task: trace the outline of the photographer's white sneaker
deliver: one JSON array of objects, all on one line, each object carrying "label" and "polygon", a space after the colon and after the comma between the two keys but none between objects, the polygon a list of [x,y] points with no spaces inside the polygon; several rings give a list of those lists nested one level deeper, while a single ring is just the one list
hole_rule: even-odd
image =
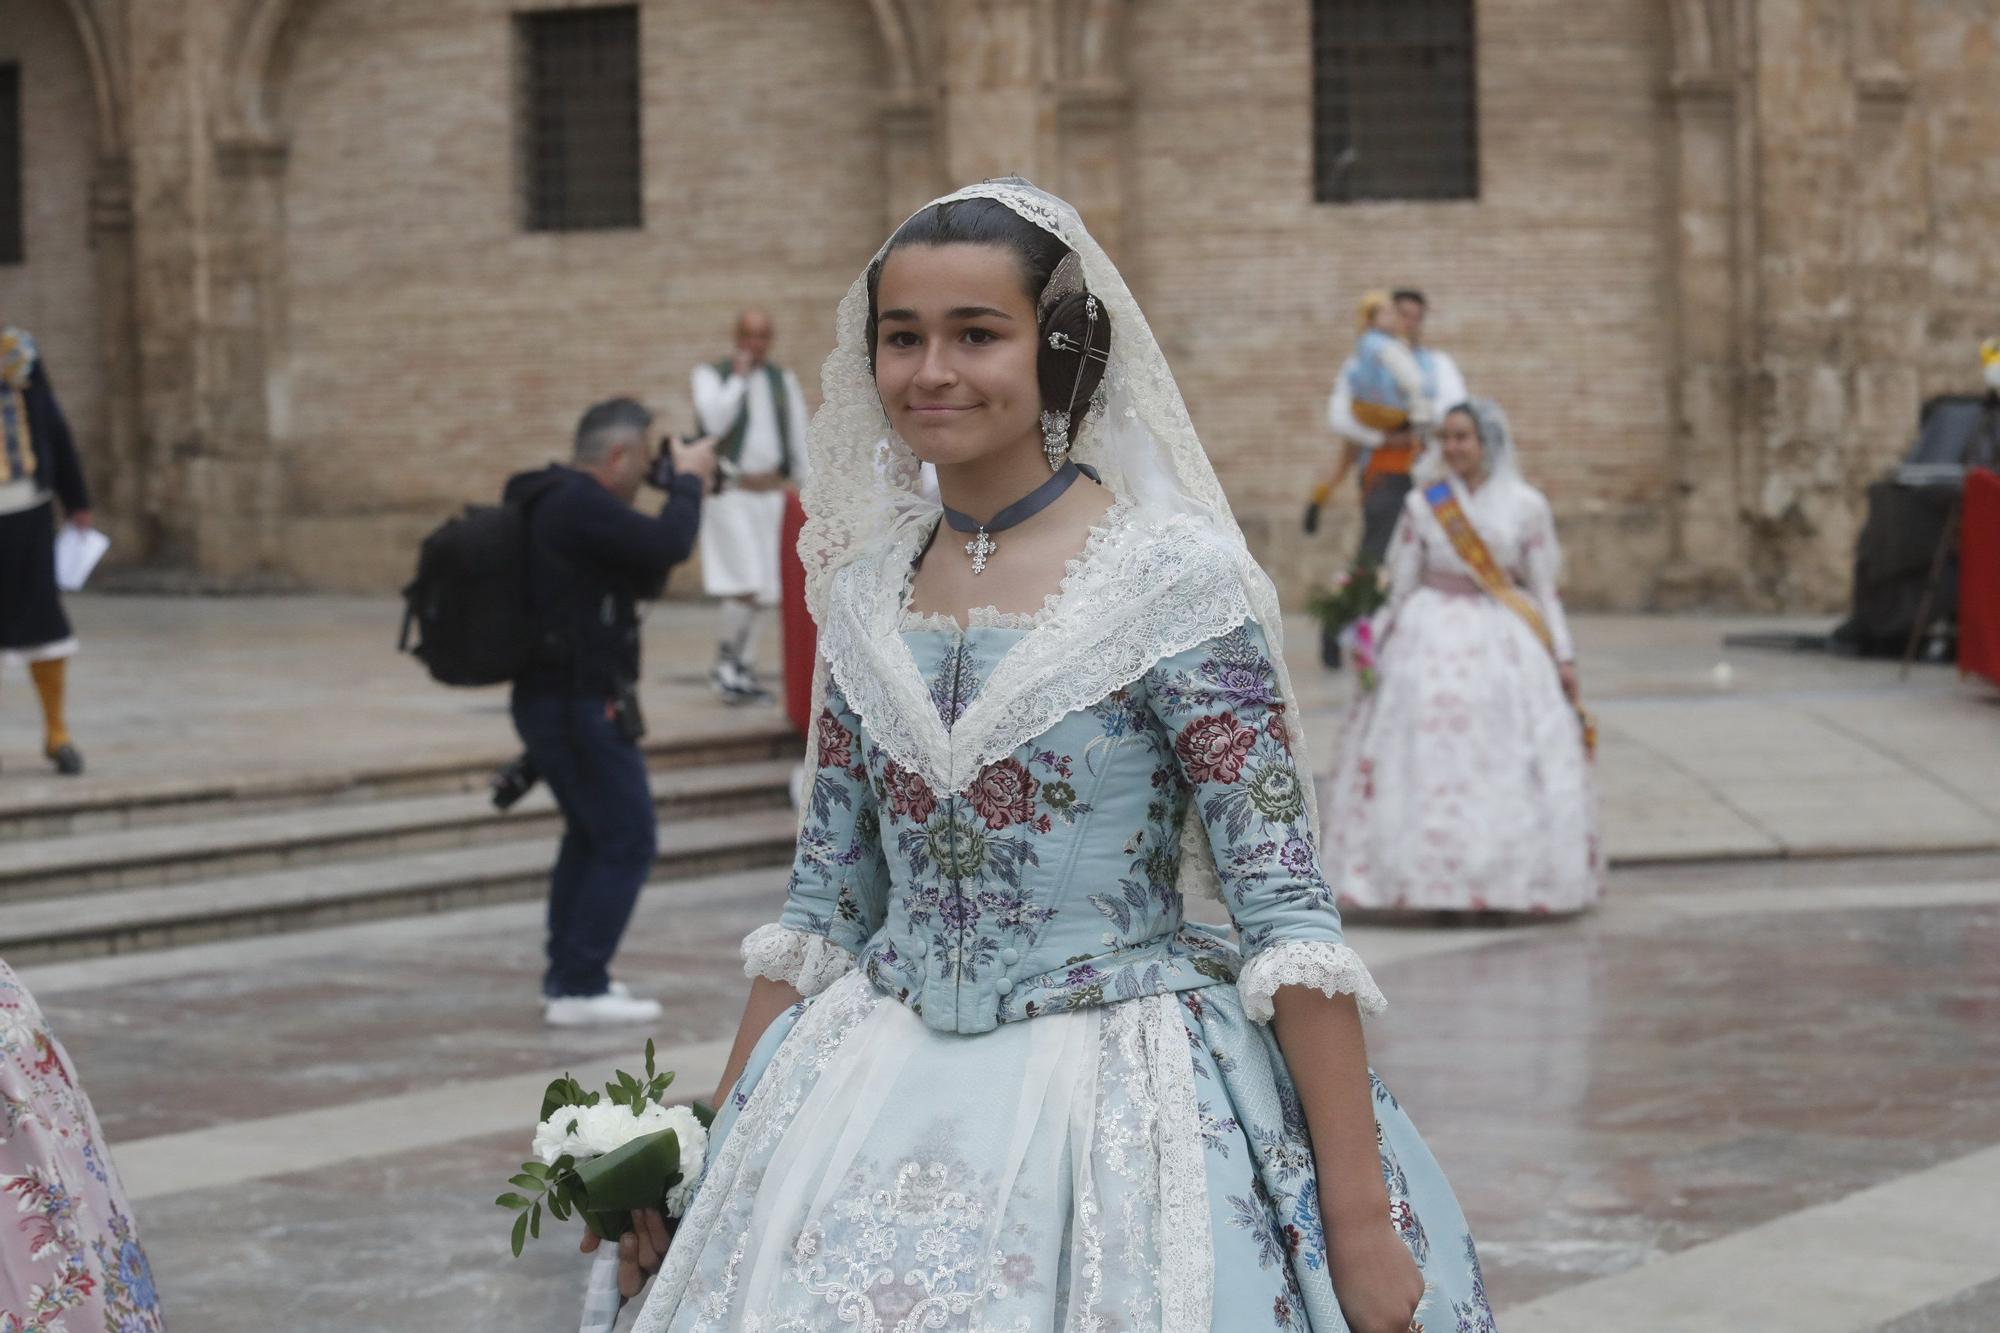
[{"label": "photographer's white sneaker", "polygon": [[549,998],[545,1003],[545,1023],[555,1027],[577,1027],[608,1026],[654,1022],[661,1017],[663,1010],[658,1001],[607,992],[594,996],[565,996]]}]

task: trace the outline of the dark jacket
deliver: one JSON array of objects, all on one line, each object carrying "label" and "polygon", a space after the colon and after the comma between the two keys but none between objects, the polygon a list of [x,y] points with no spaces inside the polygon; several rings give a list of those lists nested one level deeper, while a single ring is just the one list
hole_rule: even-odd
[{"label": "dark jacket", "polygon": [[676,475],[658,517],[650,517],[621,501],[590,475],[569,467],[553,464],[543,470],[515,475],[506,485],[505,499],[528,504],[530,599],[544,642],[541,660],[517,681],[517,690],[609,697],[638,680],[640,670],[639,601],[659,596],[670,568],[690,554],[700,525],[701,483],[694,477]]},{"label": "dark jacket", "polygon": [[[23,394],[32,446],[36,459],[36,476],[41,484],[56,495],[67,514],[90,509],[90,501],[79,456],[49,379],[38,357],[32,368]],[[5,459],[0,459],[0,482],[6,479]]]}]

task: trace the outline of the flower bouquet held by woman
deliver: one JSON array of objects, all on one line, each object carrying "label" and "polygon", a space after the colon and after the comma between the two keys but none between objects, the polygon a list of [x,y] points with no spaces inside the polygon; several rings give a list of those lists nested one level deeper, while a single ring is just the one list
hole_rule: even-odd
[{"label": "flower bouquet held by woman", "polygon": [[[802,827],[783,914],[744,942],[752,990],[723,1086],[706,1169],[641,1312],[639,1332],[848,1328],[878,1331],[1239,1330],[1490,1330],[1492,1322],[1466,1222],[1436,1162],[1365,1058],[1360,1019],[1385,1003],[1343,932],[1317,853],[1317,822],[1271,582],[1251,558],[1156,341],[1126,285],[1069,205],[1018,180],[975,184],[926,206],[895,231],[840,304],[837,347],[826,362],[800,546],[822,654]],[[1221,896],[1235,932],[1186,921],[1187,894]],[[934,465],[940,504],[919,483],[924,463]]]},{"label": "flower bouquet held by woman", "polygon": [[509,1180],[515,1191],[501,1194],[494,1203],[517,1214],[511,1233],[511,1251],[518,1258],[528,1237],[539,1238],[544,1208],[560,1221],[579,1214],[589,1231],[582,1249],[595,1253],[579,1333],[609,1333],[628,1292],[618,1289],[619,1249],[599,1249],[603,1240],[617,1242],[635,1227],[635,1213],[681,1217],[700,1177],[713,1110],[699,1103],[691,1107],[668,1105],[663,1099],[675,1075],[657,1071],[654,1042],[648,1040],[645,1052],[645,1082],[618,1070],[603,1094],[588,1092],[567,1075],[551,1082],[545,1093],[530,1160]]},{"label": "flower bouquet held by woman", "polygon": [[1339,669],[1346,651],[1361,646],[1353,643],[1355,629],[1363,625],[1387,600],[1387,587],[1376,565],[1363,562],[1339,577],[1331,588],[1316,589],[1308,607],[1321,626],[1321,656],[1323,664],[1331,669]]}]

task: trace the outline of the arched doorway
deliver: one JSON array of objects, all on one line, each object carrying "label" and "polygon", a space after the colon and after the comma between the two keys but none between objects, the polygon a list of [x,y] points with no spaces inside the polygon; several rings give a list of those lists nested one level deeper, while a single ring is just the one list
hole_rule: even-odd
[{"label": "arched doorway", "polygon": [[230,111],[237,135],[282,147],[281,344],[268,360],[271,443],[283,493],[279,561],[290,574],[315,585],[380,589],[404,577],[419,536],[460,502],[492,496],[506,474],[562,453],[579,411],[596,398],[633,393],[659,411],[663,431],[686,425],[690,367],[725,351],[733,315],[746,303],[771,307],[779,323],[779,356],[816,389],[815,368],[831,343],[833,306],[879,239],[886,190],[880,93],[896,79],[877,4],[783,0],[761,5],[640,3],[643,224],[615,231],[548,233],[524,228],[517,181],[517,4],[479,0],[416,7],[389,0],[261,0],[248,10]]}]

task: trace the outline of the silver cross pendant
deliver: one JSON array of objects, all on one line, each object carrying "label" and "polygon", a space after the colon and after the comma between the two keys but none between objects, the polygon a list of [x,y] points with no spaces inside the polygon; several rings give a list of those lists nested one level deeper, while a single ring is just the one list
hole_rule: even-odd
[{"label": "silver cross pendant", "polygon": [[983,573],[989,557],[997,551],[997,545],[982,526],[978,531],[974,539],[966,544],[964,548],[971,557],[971,570],[976,575]]}]

